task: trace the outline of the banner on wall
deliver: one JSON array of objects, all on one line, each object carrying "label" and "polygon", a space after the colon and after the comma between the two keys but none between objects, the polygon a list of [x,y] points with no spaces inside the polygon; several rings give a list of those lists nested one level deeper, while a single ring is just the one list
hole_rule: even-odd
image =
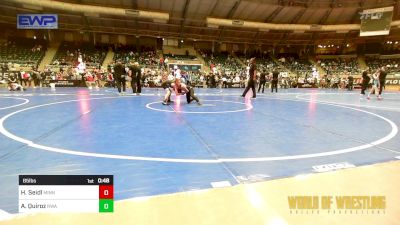
[{"label": "banner on wall", "polygon": [[18,14],[17,17],[17,29],[58,29],[58,15],[56,14]]},{"label": "banner on wall", "polygon": [[183,71],[194,71],[196,72],[200,70],[201,69],[201,65],[197,65],[193,64],[193,65],[175,64],[169,64],[170,71],[171,70],[175,69],[174,68],[174,66],[178,66],[179,69]]},{"label": "banner on wall", "polygon": [[84,87],[86,86],[85,83],[80,80],[53,80],[55,81],[51,81],[50,83],[54,83],[56,87]]},{"label": "banner on wall", "polygon": [[[46,84],[53,83],[54,83],[56,87],[82,87],[86,86],[85,82],[84,82],[81,80],[56,80],[50,81],[52,80],[46,80],[45,82]],[[16,78],[19,74],[19,72],[17,71],[2,71],[4,72],[0,72],[0,81],[2,81],[2,83],[7,83],[8,78],[11,76],[16,76]]]},{"label": "banner on wall", "polygon": [[7,80],[10,75],[13,74],[17,75],[19,72],[17,71],[4,71],[0,72],[0,81],[3,80]]},{"label": "banner on wall", "polygon": [[400,85],[400,78],[387,78],[386,81],[386,83],[384,84],[389,85]]}]

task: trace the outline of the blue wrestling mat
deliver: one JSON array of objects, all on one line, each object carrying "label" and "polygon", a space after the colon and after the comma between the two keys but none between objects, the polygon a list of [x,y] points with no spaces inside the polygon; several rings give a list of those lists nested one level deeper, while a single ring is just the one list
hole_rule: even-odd
[{"label": "blue wrestling mat", "polygon": [[114,89],[89,90],[82,88],[59,88],[53,92],[48,89],[35,89],[24,92],[10,92],[0,89],[0,174],[1,180],[0,209],[13,213],[17,213],[18,195],[18,174],[113,174],[116,200],[233,185],[332,170],[338,167],[353,167],[394,160],[400,155],[398,128],[400,121],[400,93],[385,93],[383,102],[374,98],[369,101],[360,99],[358,92],[291,89],[272,94],[268,92],[257,96],[257,99],[241,98],[242,89],[195,89],[203,105],[187,104],[185,96],[172,96],[174,103],[168,106],[162,105],[163,89],[144,89],[142,96],[132,95],[119,96]]}]

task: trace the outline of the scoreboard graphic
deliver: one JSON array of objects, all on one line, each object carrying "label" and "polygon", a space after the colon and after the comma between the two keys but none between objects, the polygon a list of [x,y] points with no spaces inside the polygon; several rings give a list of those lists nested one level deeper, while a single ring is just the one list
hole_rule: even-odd
[{"label": "scoreboard graphic", "polygon": [[385,35],[389,35],[390,31],[393,14],[393,6],[391,7],[380,8],[364,10],[361,14],[361,17],[360,36],[372,36]]},{"label": "scoreboard graphic", "polygon": [[19,175],[19,213],[54,212],[90,212],[105,213],[114,211],[114,198],[113,175]]}]

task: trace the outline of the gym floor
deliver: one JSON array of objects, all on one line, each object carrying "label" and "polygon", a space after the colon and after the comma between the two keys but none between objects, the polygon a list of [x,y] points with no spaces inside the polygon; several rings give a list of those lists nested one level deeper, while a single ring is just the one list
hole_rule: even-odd
[{"label": "gym floor", "polygon": [[396,92],[385,92],[380,102],[374,96],[371,100],[361,99],[358,91],[288,89],[273,93],[258,94],[256,99],[240,97],[242,89],[195,89],[203,105],[187,104],[184,96],[173,96],[174,103],[168,106],[160,104],[164,94],[163,89],[153,89],[145,88],[140,96],[129,94],[120,97],[115,89],[59,88],[54,91],[47,89],[30,89],[24,92],[10,92],[0,88],[0,178],[2,182],[0,196],[0,209],[8,213],[18,213],[18,174],[114,174],[115,199],[119,200],[232,186],[328,171],[329,165],[336,164],[351,168],[397,160],[400,155],[398,128],[400,121],[400,94]]}]

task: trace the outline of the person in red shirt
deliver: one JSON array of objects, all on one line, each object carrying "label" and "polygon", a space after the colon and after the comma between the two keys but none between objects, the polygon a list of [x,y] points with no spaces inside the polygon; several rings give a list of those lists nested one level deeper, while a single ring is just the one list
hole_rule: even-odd
[{"label": "person in red shirt", "polygon": [[107,81],[108,87],[112,87],[115,88],[115,83],[113,75],[110,71],[107,76]]},{"label": "person in red shirt", "polygon": [[89,89],[92,89],[95,85],[95,76],[88,72],[86,74],[86,84]]},{"label": "person in red shirt", "polygon": [[30,74],[27,72],[23,71],[21,75],[22,75],[23,83],[24,81],[24,86],[29,86],[29,87],[31,86],[31,82],[30,78],[31,78]]}]

